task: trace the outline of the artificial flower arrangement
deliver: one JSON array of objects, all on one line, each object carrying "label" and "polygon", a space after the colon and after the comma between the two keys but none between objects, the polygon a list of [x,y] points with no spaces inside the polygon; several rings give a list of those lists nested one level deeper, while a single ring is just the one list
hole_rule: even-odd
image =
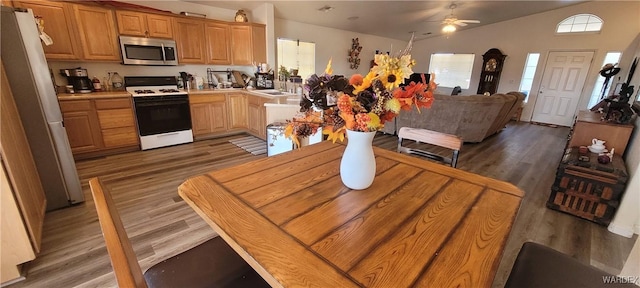
[{"label": "artificial flower arrangement", "polygon": [[413,73],[412,68],[415,64],[410,54],[412,39],[406,48],[393,57],[385,54],[375,55],[375,65],[366,76],[355,74],[348,79],[340,75],[332,75],[331,59],[328,64],[324,74],[319,76],[315,74],[306,80],[304,87],[305,92],[300,101],[301,110],[293,119],[289,120],[284,132],[286,137],[290,138],[300,148],[299,137],[306,137],[314,134],[321,129],[323,134],[328,136],[327,139],[335,142],[337,140],[344,141],[346,130],[366,132],[377,131],[383,128],[385,123],[395,118],[401,110],[411,110],[414,104],[418,110],[431,107],[433,100],[433,92],[436,88],[435,77],[432,73],[428,84],[425,80],[426,76],[422,75],[422,82],[413,82],[403,87],[399,86]]}]

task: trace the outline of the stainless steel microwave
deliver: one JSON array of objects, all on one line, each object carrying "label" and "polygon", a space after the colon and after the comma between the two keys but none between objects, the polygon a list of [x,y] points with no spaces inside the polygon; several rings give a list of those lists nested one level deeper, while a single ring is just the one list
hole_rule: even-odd
[{"label": "stainless steel microwave", "polygon": [[137,37],[119,36],[120,42],[123,64],[138,65],[178,65],[176,47],[176,43],[174,40]]}]

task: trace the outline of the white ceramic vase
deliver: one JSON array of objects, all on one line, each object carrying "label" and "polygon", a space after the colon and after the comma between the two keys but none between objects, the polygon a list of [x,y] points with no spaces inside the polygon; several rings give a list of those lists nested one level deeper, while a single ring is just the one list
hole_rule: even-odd
[{"label": "white ceramic vase", "polygon": [[375,177],[376,169],[376,164],[372,146],[372,141],[376,133],[375,131],[371,132],[362,132],[347,130],[347,146],[342,157],[340,168],[340,173],[341,179],[344,185],[351,189],[360,190],[368,188],[372,183]]}]

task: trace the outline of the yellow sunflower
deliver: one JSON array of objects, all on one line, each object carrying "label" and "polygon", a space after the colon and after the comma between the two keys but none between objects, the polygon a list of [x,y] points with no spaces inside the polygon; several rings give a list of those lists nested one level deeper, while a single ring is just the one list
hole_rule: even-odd
[{"label": "yellow sunflower", "polygon": [[396,88],[401,84],[404,82],[404,77],[401,76],[402,74],[400,70],[393,70],[381,75],[379,78],[382,82],[387,91],[391,91]]}]

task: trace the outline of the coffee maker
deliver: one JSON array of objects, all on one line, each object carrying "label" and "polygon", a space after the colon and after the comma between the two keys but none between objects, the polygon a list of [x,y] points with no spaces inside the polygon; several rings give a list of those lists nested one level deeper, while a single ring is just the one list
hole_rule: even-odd
[{"label": "coffee maker", "polygon": [[88,76],[87,70],[80,67],[76,68],[68,69],[61,69],[60,72],[63,75],[67,77],[68,84],[73,86],[74,90],[78,93],[91,93],[93,86],[91,80]]}]

